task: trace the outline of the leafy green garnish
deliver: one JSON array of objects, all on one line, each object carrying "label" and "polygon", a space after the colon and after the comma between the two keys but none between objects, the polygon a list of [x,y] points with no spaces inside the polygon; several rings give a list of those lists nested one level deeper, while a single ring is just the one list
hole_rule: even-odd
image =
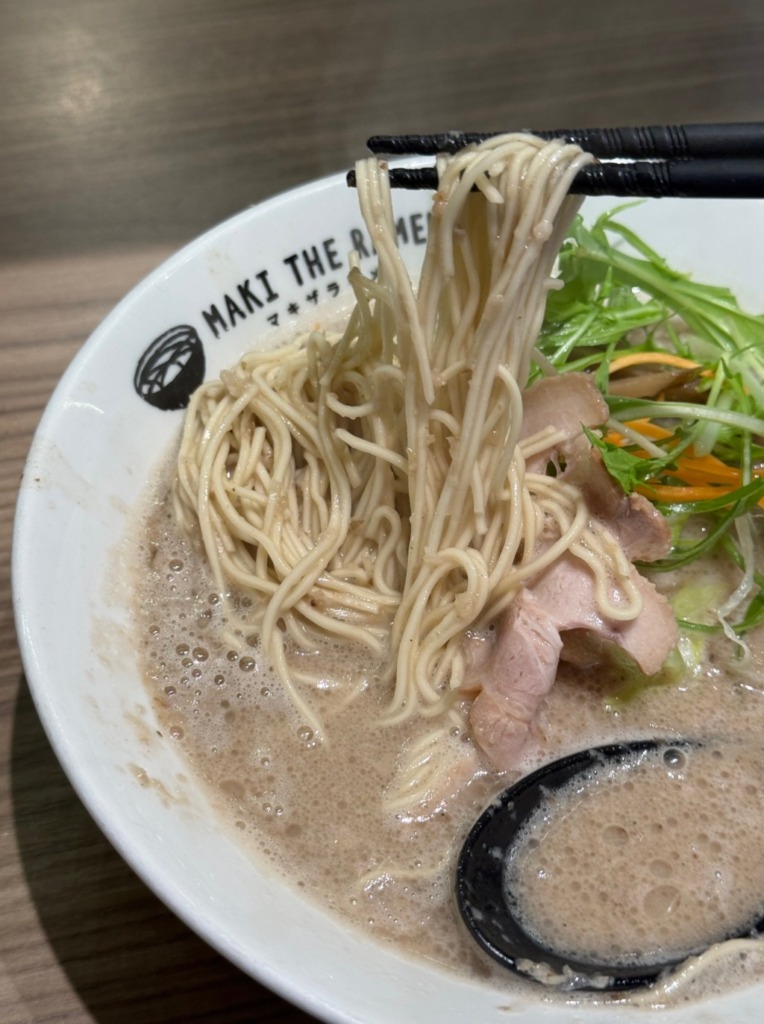
[{"label": "leafy green garnish", "polygon": [[584,426],[583,429],[591,444],[601,453],[604,464],[609,473],[620,485],[627,495],[632,493],[638,485],[645,484],[653,476],[671,463],[672,459],[670,455],[663,459],[640,457],[620,446],[608,442]]},{"label": "leafy green garnish", "polygon": [[[649,567],[659,572],[680,568],[712,552],[728,559],[742,575],[745,560],[738,542],[738,525],[746,517],[757,517],[764,502],[764,441],[764,318],[742,310],[730,289],[698,282],[675,270],[628,226],[618,221],[616,210],[588,226],[577,217],[558,258],[562,287],[550,293],[538,346],[544,359],[560,372],[589,372],[608,403],[611,432],[604,437],[586,430],[610,474],[628,494],[638,491],[653,500],[672,525],[673,544],[668,556]],[[657,364],[664,353],[690,360],[697,367],[690,393],[637,398],[611,393],[612,365],[621,355],[651,353]],[[741,635],[764,622],[764,576],[755,571],[748,592],[724,630]],[[722,624],[707,624],[677,610],[680,627],[696,634],[722,630]],[[650,423],[652,430],[641,436],[639,423]],[[725,596],[720,594],[716,608],[724,606]]]}]

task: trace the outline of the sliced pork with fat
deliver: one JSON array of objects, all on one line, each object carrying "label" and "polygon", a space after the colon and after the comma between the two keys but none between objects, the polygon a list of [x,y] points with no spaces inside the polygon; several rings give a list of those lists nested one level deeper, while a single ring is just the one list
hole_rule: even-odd
[{"label": "sliced pork with fat", "polygon": [[[516,768],[539,709],[554,683],[566,633],[580,638],[581,632],[620,646],[647,675],[657,672],[679,639],[674,612],[655,587],[632,567],[632,580],[642,600],[642,610],[636,618],[624,621],[604,617],[597,606],[595,578],[590,568],[572,553],[566,553],[523,587],[500,622],[490,653],[474,666],[470,682],[478,692],[469,716],[475,740],[499,769]],[[543,380],[525,392],[523,437],[537,436],[550,422],[565,435],[527,461],[527,471],[538,473],[553,465],[559,477],[579,487],[592,517],[604,525],[630,560],[652,561],[668,553],[671,538],[667,523],[650,502],[638,495],[627,496],[605,469],[600,454],[592,448],[580,426],[595,427],[603,423],[608,413],[604,401],[590,380],[581,374]]]},{"label": "sliced pork with fat", "polygon": [[568,463],[560,478],[579,487],[593,517],[607,524],[629,559],[635,561],[651,562],[668,554],[671,544],[671,532],[667,521],[645,496],[635,493],[627,495],[605,468],[600,452],[588,446],[584,455]]},{"label": "sliced pork with fat", "polygon": [[[565,434],[568,443],[586,438],[582,431],[582,425],[591,429],[599,426],[607,420],[608,408],[601,394],[588,376],[582,373],[572,373],[561,376],[540,379],[523,393],[523,421],[521,433],[521,439],[532,437],[551,426]],[[534,462],[533,471],[542,471],[550,455],[548,451],[539,455]]]},{"label": "sliced pork with fat", "polygon": [[474,738],[496,766],[501,769],[513,767],[528,738],[530,728],[540,705],[554,683],[562,646],[560,634],[551,617],[527,589],[523,589],[514,600],[499,629],[499,635],[490,656],[480,667],[482,687],[471,708],[470,721]]}]

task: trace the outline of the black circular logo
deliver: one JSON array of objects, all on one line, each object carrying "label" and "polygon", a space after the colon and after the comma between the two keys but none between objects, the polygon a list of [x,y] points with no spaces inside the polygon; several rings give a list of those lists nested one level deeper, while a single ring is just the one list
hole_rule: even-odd
[{"label": "black circular logo", "polygon": [[191,395],[203,381],[205,370],[205,357],[202,343],[195,329],[188,325],[179,325],[171,328],[153,341],[141,357],[134,376],[134,387],[140,397],[150,404],[162,410],[178,410],[187,406]]}]

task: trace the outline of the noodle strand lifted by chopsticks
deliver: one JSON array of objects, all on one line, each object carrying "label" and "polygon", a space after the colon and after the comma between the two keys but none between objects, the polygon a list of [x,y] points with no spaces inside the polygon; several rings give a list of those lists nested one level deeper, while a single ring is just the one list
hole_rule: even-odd
[{"label": "noodle strand lifted by chopsticks", "polygon": [[[259,598],[247,627],[260,632],[264,650],[286,682],[303,718],[319,733],[322,725],[304,697],[304,674],[290,670],[290,648],[296,637],[329,636],[359,643],[383,661],[379,676],[390,689],[389,720],[438,715],[452,706],[463,680],[465,629],[486,624],[509,604],[523,582],[566,550],[582,558],[595,574],[599,604],[628,618],[639,610],[639,594],[629,590],[628,570],[590,522],[580,493],[568,483],[525,473],[525,452],[519,440],[523,413],[522,401],[554,260],[579,201],[567,195],[570,182],[589,157],[573,145],[508,134],[440,162],[440,187],[435,197],[420,284],[416,291],[398,250],[386,164],[373,159],[357,164],[358,197],[380,263],[376,282],[364,277],[355,263],[348,276],[357,302],[342,336],[331,338],[317,332],[288,347],[250,353],[233,369],[199,389],[189,406],[178,461],[175,508],[182,526],[198,530],[220,591],[231,587]],[[553,542],[538,556],[536,540],[543,529]],[[528,439],[528,455],[538,450],[539,437]],[[614,587],[622,598],[615,604],[608,598]]]}]

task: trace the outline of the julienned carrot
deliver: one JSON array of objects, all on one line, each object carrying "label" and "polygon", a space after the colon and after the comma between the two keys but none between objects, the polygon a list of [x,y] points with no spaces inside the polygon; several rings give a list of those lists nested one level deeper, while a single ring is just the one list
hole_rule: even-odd
[{"label": "julienned carrot", "polygon": [[[728,465],[712,455],[694,456],[691,448],[677,459],[675,464],[666,472],[672,477],[684,481],[683,485],[672,485],[660,483],[657,477],[637,486],[635,490],[650,498],[668,503],[677,501],[690,502],[715,498],[734,491],[742,485],[740,469]],[[648,419],[629,421],[625,425],[651,439],[661,440],[672,437],[671,431],[654,423]],[[621,446],[629,443],[629,439],[612,429],[605,438],[607,442]],[[753,470],[754,477],[764,477],[764,470]],[[764,508],[764,498],[759,505]],[[634,452],[646,456],[646,452]]]},{"label": "julienned carrot", "polygon": [[740,486],[741,476],[739,469],[727,465],[712,455],[694,456],[691,451],[680,456],[676,463],[676,470],[671,470],[677,475],[690,474],[701,477],[700,482],[728,482],[735,486]]},{"label": "julienned carrot", "polygon": [[[682,457],[676,462],[676,469],[672,470],[672,474],[686,478],[688,483],[730,484],[736,487],[741,485],[741,475],[738,469],[721,464],[717,460],[712,464],[706,464],[703,459],[697,459]],[[760,470],[753,470],[752,476],[757,477],[763,475]],[[690,479],[691,476],[698,479]]]},{"label": "julienned carrot", "polygon": [[647,418],[629,421],[624,425],[652,439],[662,439],[671,436],[672,431],[660,426]]},{"label": "julienned carrot", "polygon": [[[624,426],[651,440],[663,440],[672,437],[673,432],[652,422],[648,419],[639,419],[625,422]],[[634,442],[617,430],[610,430],[604,438],[607,443],[623,446]],[[647,455],[642,450],[638,454]]]},{"label": "julienned carrot", "polygon": [[[709,479],[739,485],[739,470],[727,465],[713,455],[694,456],[691,449],[679,456],[675,464],[676,469],[672,468],[672,475],[680,476],[685,472],[701,475],[701,483]],[[646,420],[628,422],[627,426],[652,439],[663,439],[671,437],[671,432]],[[606,442],[620,446],[630,443],[629,439],[612,429],[605,437]],[[644,457],[648,454],[642,450],[634,453]]]},{"label": "julienned carrot", "polygon": [[[703,475],[704,479],[712,478],[721,481],[738,482],[735,486],[739,486],[739,471],[734,467],[729,466],[713,455],[695,456],[691,449],[679,456],[676,465],[678,469]],[[625,425],[637,432],[652,439],[665,439],[672,436],[672,432],[646,419],[629,421]],[[622,446],[630,440],[616,431],[610,431],[606,438],[608,442]]]},{"label": "julienned carrot", "polygon": [[656,351],[657,352],[637,352],[621,356],[611,361],[608,372],[612,374],[624,369],[638,365],[652,364],[672,366],[684,369],[696,368],[700,369],[702,365],[695,361],[672,353]]},{"label": "julienned carrot", "polygon": [[648,482],[639,485],[635,488],[638,492],[651,499],[666,503],[687,502],[699,501],[716,498],[732,492],[737,488],[726,486],[716,486],[710,485],[698,486],[668,485]]}]

